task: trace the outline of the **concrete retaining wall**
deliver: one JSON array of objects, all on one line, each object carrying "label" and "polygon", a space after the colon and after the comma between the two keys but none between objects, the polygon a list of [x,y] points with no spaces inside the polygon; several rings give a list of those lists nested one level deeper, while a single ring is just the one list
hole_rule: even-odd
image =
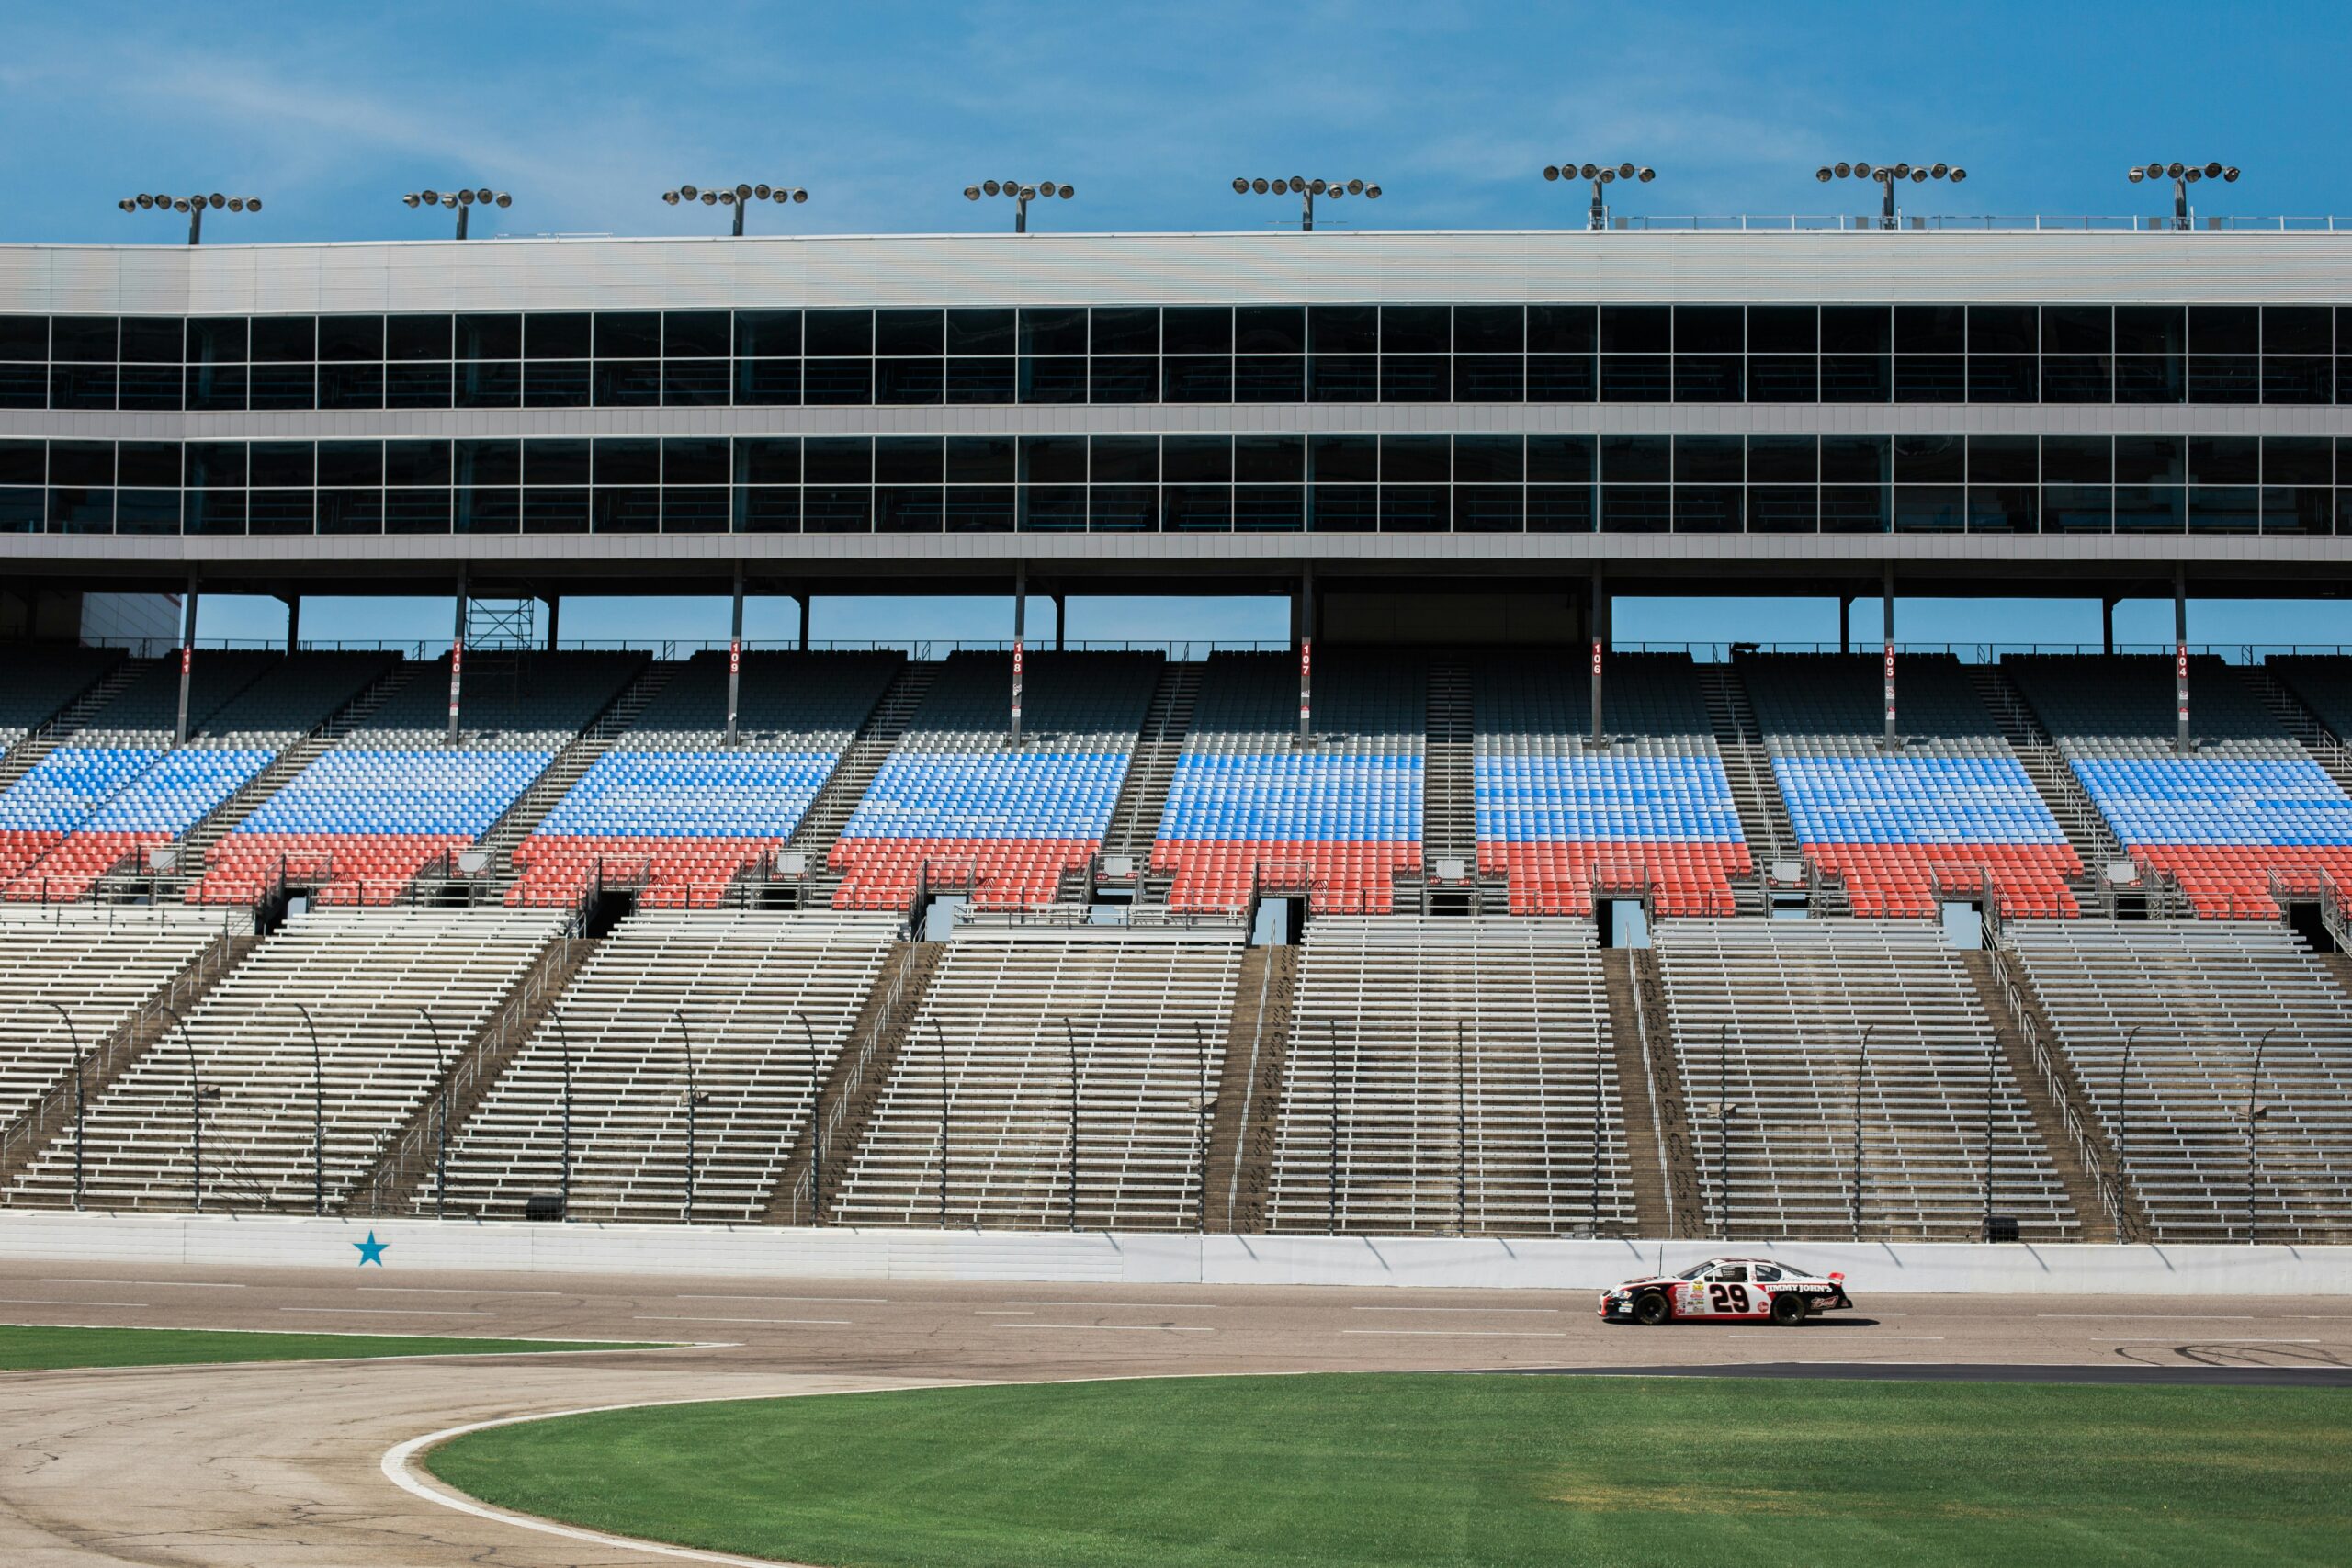
[{"label": "concrete retaining wall", "polygon": [[1845,1272],[1856,1292],[1963,1292],[2194,1295],[2352,1293],[2352,1247],[1621,1242],[1487,1237],[1261,1236],[639,1225],[0,1213],[0,1260],[172,1264],[198,1268],[356,1267],[355,1243],[371,1233],[386,1243],[387,1272],[485,1270],[701,1277],[892,1279],[1064,1282],[1465,1287],[1586,1290],[1723,1254],[1775,1257],[1800,1267]]}]

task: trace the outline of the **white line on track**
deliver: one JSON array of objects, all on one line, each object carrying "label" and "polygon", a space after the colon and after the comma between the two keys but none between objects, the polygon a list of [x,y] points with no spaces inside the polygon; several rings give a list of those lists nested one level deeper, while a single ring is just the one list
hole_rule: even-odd
[{"label": "white line on track", "polygon": [[195,1281],[170,1281],[107,1279],[85,1279],[43,1278],[40,1282],[46,1283],[81,1285],[94,1284],[108,1286],[119,1284],[141,1288],[198,1289],[243,1290],[250,1287],[242,1283]]},{"label": "white line on track", "polygon": [[853,1298],[833,1296],[817,1297],[780,1295],[727,1294],[681,1294],[673,1298],[680,1301],[734,1301],[829,1304],[890,1304],[888,1298]]},{"label": "white line on track", "polygon": [[1179,1311],[1227,1310],[1227,1304],[1214,1303],[1129,1302],[1120,1301],[1017,1301],[1002,1303],[1009,1308],[1060,1307],[1112,1311],[1138,1310],[1169,1310]]},{"label": "white line on track", "polygon": [[471,1296],[560,1297],[571,1293],[547,1290],[483,1289],[476,1290],[453,1287],[400,1287],[362,1285],[356,1288],[362,1292],[455,1294]]},{"label": "white line on track", "polygon": [[734,1316],[707,1316],[671,1314],[633,1314],[635,1321],[678,1322],[693,1322],[801,1325],[855,1325],[852,1320],[814,1320]]},{"label": "white line on track", "polygon": [[63,1306],[135,1308],[147,1308],[151,1303],[129,1302],[61,1299],[55,1298],[0,1298],[0,1303],[12,1304],[35,1304],[46,1306]]},{"label": "white line on track", "polygon": [[2252,1321],[2256,1314],[2189,1314],[2057,1313],[2038,1313],[2035,1317],[2048,1319],[2178,1321],[2186,1322],[2205,1321]]},{"label": "white line on track", "polygon": [[1217,1332],[1213,1327],[1194,1325],[1126,1325],[1027,1324],[998,1323],[990,1326],[1010,1329],[1033,1329],[1082,1332],[1145,1332],[1204,1334]]},{"label": "white line on track", "polygon": [[371,1315],[426,1315],[450,1317],[484,1317],[497,1314],[484,1310],[416,1309],[390,1307],[379,1308],[357,1307],[343,1308],[334,1307],[282,1306],[276,1310],[286,1313],[322,1314]]},{"label": "white line on track", "polygon": [[1464,1329],[1391,1330],[1360,1329],[1339,1330],[1342,1336],[1375,1337],[1535,1337],[1547,1338],[1566,1337],[1566,1333],[1544,1331],[1496,1331]]},{"label": "white line on track", "polygon": [[1355,1305],[1351,1309],[1360,1312],[1405,1313],[1442,1313],[1485,1314],[1560,1314],[1564,1309],[1546,1308]]}]

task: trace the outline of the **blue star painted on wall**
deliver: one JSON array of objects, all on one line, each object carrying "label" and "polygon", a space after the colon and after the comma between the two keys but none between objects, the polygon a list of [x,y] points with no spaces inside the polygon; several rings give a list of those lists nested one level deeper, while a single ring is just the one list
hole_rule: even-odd
[{"label": "blue star painted on wall", "polygon": [[383,1254],[390,1244],[378,1241],[371,1230],[365,1241],[352,1244],[360,1253],[359,1265],[374,1264],[379,1268],[383,1266]]}]

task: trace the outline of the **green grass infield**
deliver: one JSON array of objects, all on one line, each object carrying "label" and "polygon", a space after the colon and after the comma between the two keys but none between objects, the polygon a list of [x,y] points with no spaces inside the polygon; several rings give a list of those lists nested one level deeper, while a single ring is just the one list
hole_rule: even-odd
[{"label": "green grass infield", "polygon": [[2338,1391],[1421,1374],[1159,1380],[916,1391],[654,1407],[519,1424],[462,1436],[426,1456],[435,1475],[490,1503],[626,1535],[826,1565],[1027,1568],[1146,1563],[1181,1568],[1380,1568],[1384,1565],[1956,1563],[2343,1563],[2352,1529],[2352,1396]]},{"label": "green grass infield", "polygon": [[656,1348],[656,1345],[485,1338],[30,1325],[0,1325],[0,1371],[212,1363],[311,1360],[353,1358],[399,1358],[458,1354],[477,1355]]}]

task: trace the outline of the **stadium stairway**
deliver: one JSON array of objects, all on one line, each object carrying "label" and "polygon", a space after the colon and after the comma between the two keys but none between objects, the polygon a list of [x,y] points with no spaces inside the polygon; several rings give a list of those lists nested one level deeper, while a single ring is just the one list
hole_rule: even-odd
[{"label": "stadium stairway", "polygon": [[[2069,1107],[2063,1098],[2071,1090],[2051,1069],[2057,1065],[2039,1057],[2012,1005],[2012,993],[2005,984],[1996,952],[1981,949],[1959,953],[2009,1072],[2032,1120],[2036,1136],[2081,1226],[2080,1236],[2084,1242],[2114,1244],[2122,1238],[2068,1124]],[[2078,1084],[2071,1091],[2079,1096]]]},{"label": "stadium stairway", "polygon": [[1178,759],[1192,724],[1204,667],[1198,661],[1170,661],[1162,670],[1102,841],[1101,878],[1115,882],[1106,868],[1116,858],[1132,868],[1126,880],[1133,887],[1138,902],[1165,902],[1165,881],[1149,875],[1149,856],[1166,806]]},{"label": "stadium stairway", "polygon": [[115,649],[76,650],[107,656],[92,665],[62,670],[52,662],[46,671],[50,680],[36,680],[16,696],[23,727],[9,726],[6,751],[0,753],[0,790],[6,790],[64,739],[84,727],[92,716],[139,675],[145,662],[126,660]]},{"label": "stadium stairway", "polygon": [[1697,675],[1754,870],[1754,880],[1733,883],[1737,915],[1766,914],[1766,892],[1778,878],[1778,867],[1799,861],[1796,835],[1772,774],[1760,729],[1737,670],[1731,664],[1698,665]]},{"label": "stadium stairway", "polygon": [[2238,667],[2238,675],[2284,728],[2327,773],[2340,789],[2352,795],[2352,750],[2290,684],[2268,666],[2256,664]]},{"label": "stadium stairway", "polygon": [[1219,1232],[1250,1234],[1264,1232],[1296,995],[1299,948],[1270,944],[1250,948],[1244,953],[1227,1030],[1204,1164],[1204,1181],[1208,1198],[1204,1229]]},{"label": "stadium stairway", "polygon": [[[947,943],[901,940],[894,943],[884,960],[881,974],[846,1032],[848,1047],[835,1056],[820,1093],[824,1109],[820,1124],[804,1122],[786,1154],[781,1179],[769,1199],[765,1223],[794,1225],[819,1223],[836,1214],[843,1180],[861,1149],[884,1088],[907,1044],[944,954]],[[821,1150],[823,1184],[820,1190],[816,1177]]]},{"label": "stadium stairway", "polygon": [[[1446,913],[1509,914],[1506,886],[1481,875],[1478,836],[1475,714],[1470,668],[1461,658],[1433,658],[1428,672],[1425,711],[1422,854],[1419,868],[1396,874],[1395,894],[1398,912],[1431,912],[1432,895],[1444,897]],[[1441,863],[1459,862],[1462,876],[1446,881],[1440,895]]]},{"label": "stadium stairway", "polygon": [[801,856],[806,877],[800,908],[831,908],[842,877],[831,867],[831,852],[886,760],[891,755],[944,669],[940,662],[910,660],[899,669],[808,807],[786,849]]},{"label": "stadium stairway", "polygon": [[1635,1234],[1648,1238],[1674,1235],[1674,1207],[1669,1192],[1664,1112],[1649,1060],[1644,1013],[1633,963],[1637,950],[1619,947],[1603,950],[1600,955],[1609,1013],[1608,1031],[1620,1100],[1620,1121],[1624,1130],[1627,1179],[1635,1218]]},{"label": "stadium stairway", "polygon": [[1631,950],[1630,970],[1636,1036],[1642,1055],[1645,1086],[1653,1098],[1672,1235],[1693,1240],[1707,1235],[1705,1194],[1698,1167],[1698,1143],[1691,1121],[1691,1107],[1675,1046],[1664,975],[1654,947]]},{"label": "stadium stairway", "polygon": [[2098,907],[2108,892],[2103,869],[2129,858],[2066,761],[2056,744],[1998,663],[1974,663],[1963,666],[1983,704],[2081,862],[2084,871],[2070,885],[2080,908]]}]

